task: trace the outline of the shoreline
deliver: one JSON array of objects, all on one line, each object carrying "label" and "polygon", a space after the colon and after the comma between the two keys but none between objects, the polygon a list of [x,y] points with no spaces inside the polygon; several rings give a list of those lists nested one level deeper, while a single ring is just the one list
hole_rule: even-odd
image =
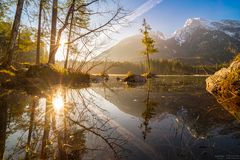
[{"label": "shoreline", "polygon": [[[207,77],[211,76],[211,74],[207,75],[201,75],[196,74],[192,75],[155,75],[158,77]],[[127,76],[127,74],[107,74],[111,77],[123,77]],[[90,74],[93,75],[100,75],[98,74]]]}]

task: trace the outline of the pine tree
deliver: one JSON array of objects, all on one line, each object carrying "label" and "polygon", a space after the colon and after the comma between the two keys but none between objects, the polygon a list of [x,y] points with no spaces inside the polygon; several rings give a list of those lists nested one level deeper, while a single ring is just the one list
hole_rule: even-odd
[{"label": "pine tree", "polygon": [[147,60],[148,74],[152,73],[151,72],[150,57],[150,55],[155,53],[157,52],[157,48],[156,50],[154,43],[155,45],[155,41],[150,37],[150,33],[151,29],[150,25],[147,24],[146,19],[143,20],[142,28],[140,30],[143,35],[142,43],[145,45],[145,51],[143,51],[143,54],[146,55]]}]

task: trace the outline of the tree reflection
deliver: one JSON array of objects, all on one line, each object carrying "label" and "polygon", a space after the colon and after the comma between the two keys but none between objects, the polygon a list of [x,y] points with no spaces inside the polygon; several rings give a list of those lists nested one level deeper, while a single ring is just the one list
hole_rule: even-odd
[{"label": "tree reflection", "polygon": [[[91,93],[86,89],[74,90],[56,87],[49,91],[45,91],[43,95],[24,95],[27,97],[20,97],[27,103],[21,103],[21,106],[17,106],[17,108],[9,102],[9,95],[0,97],[0,153],[1,159],[50,159],[81,159],[86,155],[89,159],[91,155],[86,153],[90,152],[94,154],[92,156],[95,156],[107,149],[106,146],[112,150],[110,157],[119,158],[122,147],[124,141],[120,139],[114,127],[110,126],[109,123],[111,120],[103,116],[98,116],[103,112],[96,103],[94,103]],[[13,99],[16,103],[22,100]],[[15,141],[13,137],[16,137],[17,141]],[[94,137],[94,139],[89,139],[89,137]],[[90,142],[94,145],[89,146]],[[10,97],[15,96],[13,93]],[[94,144],[98,142],[96,146]]]},{"label": "tree reflection", "polygon": [[31,142],[33,129],[35,114],[35,108],[37,107],[38,99],[37,97],[33,97],[33,102],[31,107],[29,111],[30,111],[30,116],[29,127],[27,140],[26,149],[25,160],[26,160],[30,159],[29,152],[30,152],[30,148],[32,148],[31,146]]},{"label": "tree reflection", "polygon": [[0,159],[3,159],[3,156],[5,148],[5,144],[6,134],[7,126],[8,112],[7,114],[8,109],[7,100],[6,102],[4,94],[3,92],[0,98]]},{"label": "tree reflection", "polygon": [[51,114],[50,110],[51,106],[51,100],[49,98],[51,97],[47,97],[46,100],[45,112],[44,116],[45,114],[44,119],[44,127],[43,125],[44,129],[42,139],[41,151],[40,158],[42,159],[46,159],[47,157],[48,147],[49,141],[50,125],[50,118]]},{"label": "tree reflection", "polygon": [[143,131],[142,132],[144,141],[147,137],[147,133],[148,135],[151,131],[151,127],[149,123],[149,122],[151,119],[155,114],[155,108],[158,104],[157,102],[151,99],[152,83],[152,81],[150,80],[148,80],[147,85],[147,91],[146,100],[144,101],[145,103],[146,108],[144,112],[143,111],[142,116],[144,120],[141,124],[140,127],[140,129],[141,127]]}]

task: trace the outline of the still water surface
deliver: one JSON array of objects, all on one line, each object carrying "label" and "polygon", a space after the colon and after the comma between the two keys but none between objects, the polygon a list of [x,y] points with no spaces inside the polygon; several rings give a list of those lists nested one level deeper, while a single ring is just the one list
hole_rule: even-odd
[{"label": "still water surface", "polygon": [[145,85],[130,86],[117,81],[112,77],[109,82],[94,84],[87,88],[73,89],[56,86],[48,91],[43,91],[37,94],[24,91],[14,90],[2,91],[0,98],[0,156],[4,159],[100,159],[104,160],[109,159],[135,159],[139,160],[158,159],[168,160],[183,159],[213,159],[240,158],[240,127],[238,117],[239,111],[220,105],[214,97],[205,91],[205,77],[161,77],[161,78],[150,80]]}]

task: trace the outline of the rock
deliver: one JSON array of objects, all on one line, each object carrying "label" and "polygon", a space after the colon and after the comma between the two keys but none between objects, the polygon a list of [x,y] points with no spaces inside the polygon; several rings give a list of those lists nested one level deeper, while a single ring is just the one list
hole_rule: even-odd
[{"label": "rock", "polygon": [[128,76],[123,79],[123,82],[134,83],[145,83],[146,82],[146,78],[144,76],[138,75],[133,75],[135,74]]},{"label": "rock", "polygon": [[104,81],[108,81],[109,79],[109,75],[107,73],[103,73],[99,75],[101,76],[99,77],[102,77]]},{"label": "rock", "polygon": [[206,79],[206,88],[208,92],[219,98],[223,98],[224,99],[234,97],[239,95],[240,91],[240,62],[239,58],[236,58],[231,64],[228,68],[223,68],[215,73],[215,74],[211,76]]},{"label": "rock", "polygon": [[224,101],[220,101],[222,102],[221,104],[224,108],[226,110],[236,118],[234,119],[238,119],[236,120],[240,121],[240,98],[238,95],[237,97],[226,99]]}]

